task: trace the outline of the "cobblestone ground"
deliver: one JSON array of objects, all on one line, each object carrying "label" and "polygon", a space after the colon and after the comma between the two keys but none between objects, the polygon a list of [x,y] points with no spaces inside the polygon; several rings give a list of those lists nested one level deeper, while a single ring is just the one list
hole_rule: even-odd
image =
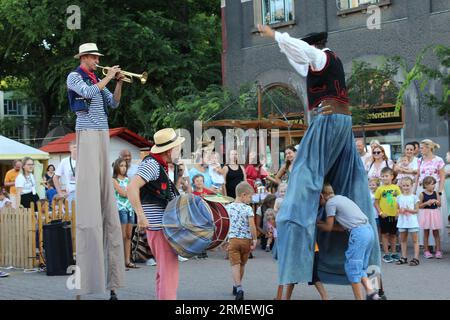
[{"label": "cobblestone ground", "polygon": [[[440,260],[433,259],[427,260],[422,258],[419,267],[412,267],[405,265],[383,264],[383,281],[388,298],[397,300],[420,299],[441,300],[450,298],[450,275],[450,244],[444,243],[444,258]],[[223,251],[209,252],[209,258],[205,260],[192,259],[180,264],[180,282],[178,294],[179,299],[206,300],[230,300],[234,298],[231,294],[232,283],[229,262],[225,260]],[[11,273],[9,278],[0,278],[0,300],[20,299],[69,300],[74,299],[73,293],[65,287],[68,276],[48,276],[43,272],[26,273],[22,270],[14,269],[0,269]],[[255,253],[255,258],[249,261],[244,278],[245,298],[255,300],[271,300],[275,297],[277,285],[276,276],[276,264],[270,254],[258,249]],[[140,265],[140,269],[132,269],[126,272],[127,286],[119,291],[119,299],[142,300],[155,299],[155,267]],[[347,286],[325,285],[332,300],[342,299],[347,300],[353,299],[351,288]],[[295,288],[293,298],[299,300],[318,300],[319,297],[313,286],[300,285]],[[88,295],[82,299],[107,299],[109,294]]]}]

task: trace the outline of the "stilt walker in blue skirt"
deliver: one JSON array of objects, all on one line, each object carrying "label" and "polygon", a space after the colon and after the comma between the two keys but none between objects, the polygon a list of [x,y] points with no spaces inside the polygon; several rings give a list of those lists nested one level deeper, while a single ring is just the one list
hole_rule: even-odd
[{"label": "stilt walker in blue skirt", "polygon": [[367,216],[375,234],[372,253],[369,260],[369,265],[373,265],[375,270],[380,270],[380,251],[375,220],[375,213],[370,197],[367,175],[355,145],[352,129],[352,120],[347,93],[343,64],[333,51],[325,47],[327,36],[326,32],[311,34],[301,40],[292,37],[288,34],[273,31],[270,27],[258,25],[261,36],[273,38],[294,68],[307,81],[308,108],[311,120],[307,131],[300,144],[290,177],[286,195],[276,219],[278,233],[277,244],[277,255],[279,271],[279,283],[284,285],[311,281],[313,274],[314,246],[316,238],[319,246],[318,276],[323,283],[349,284],[344,268],[345,253],[348,243],[348,234],[344,232],[316,232],[316,223],[320,194],[325,181],[330,183],[336,194],[345,196],[353,200]]}]

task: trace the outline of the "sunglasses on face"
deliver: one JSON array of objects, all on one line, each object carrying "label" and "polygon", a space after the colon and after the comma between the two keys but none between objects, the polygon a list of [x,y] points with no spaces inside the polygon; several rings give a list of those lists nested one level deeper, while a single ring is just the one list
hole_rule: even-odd
[{"label": "sunglasses on face", "polygon": [[378,155],[383,153],[380,151],[375,151],[371,154]]}]

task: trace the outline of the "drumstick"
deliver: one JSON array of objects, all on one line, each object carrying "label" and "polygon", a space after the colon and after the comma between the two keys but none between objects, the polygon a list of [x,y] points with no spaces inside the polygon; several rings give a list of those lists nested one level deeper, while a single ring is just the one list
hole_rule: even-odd
[{"label": "drumstick", "polygon": [[179,225],[173,224],[149,224],[149,227],[167,227],[171,228],[171,227],[175,228],[180,226]]}]

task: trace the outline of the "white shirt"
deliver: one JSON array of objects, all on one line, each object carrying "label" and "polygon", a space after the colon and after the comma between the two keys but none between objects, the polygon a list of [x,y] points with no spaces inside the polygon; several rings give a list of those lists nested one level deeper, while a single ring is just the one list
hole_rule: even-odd
[{"label": "white shirt", "polygon": [[63,178],[63,182],[61,182],[61,189],[65,190],[67,194],[68,194],[75,191],[76,187],[76,180],[75,176],[76,164],[76,160],[72,160],[70,156],[61,161],[60,165],[58,167],[55,172],[55,176],[56,175]]},{"label": "white shirt", "polygon": [[386,167],[389,166],[389,168],[393,169],[394,165],[393,161],[389,159],[390,160],[383,160],[379,166],[378,168],[375,163],[376,162],[370,161],[370,160],[366,162],[366,166],[365,167],[368,177],[368,179],[376,178],[380,179],[381,177],[381,170]]},{"label": "white shirt", "polygon": [[288,33],[275,32],[275,39],[278,43],[281,52],[287,56],[289,62],[301,76],[306,77],[310,66],[315,71],[319,71],[323,69],[327,62],[327,56],[324,51],[329,50],[328,48],[320,50],[302,40],[291,37]]},{"label": "white shirt", "polygon": [[[406,169],[409,169],[418,171],[418,166],[419,168],[418,162],[418,158],[416,157],[414,157],[407,167],[403,167],[402,163],[398,162],[398,167]],[[401,182],[401,179],[405,177],[410,177],[415,183],[416,177],[416,175],[414,174],[399,173],[397,176],[398,184],[399,186]]]},{"label": "white shirt", "polygon": [[372,157],[373,156],[369,153],[367,152],[362,156],[360,156],[361,159],[364,165],[365,167],[366,165],[366,164]]},{"label": "white shirt", "polygon": [[224,184],[225,182],[223,175],[219,173],[214,169],[216,168],[220,168],[220,165],[218,164],[210,164],[208,170],[209,170],[209,174],[214,184]]},{"label": "white shirt", "polygon": [[[174,172],[173,167],[169,167],[168,171],[168,175],[170,180],[175,183],[174,178]],[[184,178],[188,178],[189,181],[189,175],[187,170],[184,170],[183,175]]]},{"label": "white shirt", "polygon": [[131,180],[131,178],[137,174],[139,166],[136,164],[131,164],[127,171],[127,175],[130,180]]},{"label": "white shirt", "polygon": [[15,181],[15,187],[18,188],[22,188],[21,195],[30,193],[35,194],[36,194],[36,183],[33,174],[29,174],[29,175],[25,177],[21,172],[17,177]]},{"label": "white shirt", "polygon": [[[399,213],[398,215],[397,228],[419,228],[418,214],[409,213],[403,214]],[[397,202],[400,209],[408,209],[413,210],[415,206],[419,201],[419,198],[414,194],[409,195],[401,195],[397,197]]]}]

